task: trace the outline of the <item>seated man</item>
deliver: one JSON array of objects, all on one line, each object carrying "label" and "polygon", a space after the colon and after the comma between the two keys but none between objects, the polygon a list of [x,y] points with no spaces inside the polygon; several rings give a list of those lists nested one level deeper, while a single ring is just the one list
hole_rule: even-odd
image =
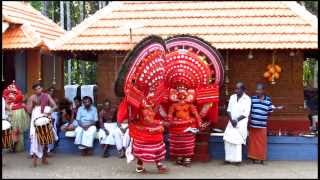
[{"label": "seated man", "polygon": [[124,145],[129,143],[124,143],[124,136],[128,127],[127,123],[121,125],[116,122],[116,109],[111,107],[111,103],[107,98],[104,102],[104,106],[102,110],[100,111],[99,116],[99,123],[100,127],[99,134],[99,139],[100,143],[103,147],[103,157],[107,157],[109,156],[108,151],[108,145],[116,145],[118,152],[119,150],[120,158],[123,158],[125,155],[125,146]]},{"label": "seated man", "polygon": [[80,149],[83,156],[87,155],[92,154],[92,150],[93,144],[96,134],[96,127],[95,125],[98,120],[98,116],[96,107],[93,106],[91,97],[87,96],[83,97],[83,105],[79,108],[77,113],[76,120],[78,121],[78,125],[75,130],[75,140],[74,144],[79,145],[79,149]]},{"label": "seated man", "polygon": [[61,127],[61,131],[65,132],[68,131],[74,131],[78,125],[77,121],[74,118],[73,120],[72,111],[71,109],[64,109],[63,108],[62,113],[63,122],[65,122]]}]

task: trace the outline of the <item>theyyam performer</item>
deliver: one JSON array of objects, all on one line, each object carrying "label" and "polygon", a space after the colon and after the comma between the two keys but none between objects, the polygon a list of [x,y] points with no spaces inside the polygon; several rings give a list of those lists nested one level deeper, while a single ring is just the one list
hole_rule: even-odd
[{"label": "theyyam performer", "polygon": [[170,149],[170,155],[172,159],[175,159],[177,164],[185,166],[190,166],[193,157],[195,153],[195,149],[196,133],[205,129],[211,124],[216,123],[218,116],[219,88],[223,81],[223,69],[221,61],[221,55],[208,43],[197,37],[186,35],[180,35],[168,38],[165,42],[167,51],[166,53],[164,67],[165,71],[164,82],[166,91],[164,97],[168,97],[162,103],[160,107],[160,114],[168,125]]},{"label": "theyyam performer", "polygon": [[3,97],[6,103],[1,106],[6,107],[6,114],[8,118],[6,119],[11,122],[12,128],[12,136],[13,134],[12,140],[13,138],[12,152],[20,152],[24,151],[24,134],[27,130],[29,127],[30,122],[30,118],[27,112],[26,111],[26,107],[24,103],[23,102],[24,97],[22,92],[16,84],[14,80],[3,92]]},{"label": "theyyam performer", "polygon": [[[223,81],[223,68],[221,62],[221,56],[216,50],[207,43],[199,38],[187,35],[182,35],[171,37],[164,41],[161,37],[151,35],[143,40],[135,46],[133,50],[127,55],[119,73],[115,88],[116,94],[121,97],[125,96],[119,107],[118,112],[118,120],[125,119],[128,115],[129,123],[129,129],[130,135],[133,139],[133,153],[136,157],[139,156],[136,149],[140,148],[135,143],[135,137],[142,137],[135,134],[138,130],[134,127],[137,120],[141,122],[153,119],[156,123],[160,118],[161,122],[169,129],[170,155],[177,158],[177,163],[186,166],[190,165],[192,156],[194,155],[195,139],[195,133],[205,128],[210,124],[217,121],[218,117],[218,110],[219,88]],[[153,134],[149,132],[147,123],[141,123],[147,129],[143,132],[152,139]],[[138,159],[137,170],[143,170],[142,164]],[[150,113],[143,113],[146,107]],[[210,120],[204,123],[203,119]],[[150,158],[159,157],[150,155]],[[163,145],[158,144],[157,148]]]},{"label": "theyyam performer", "polygon": [[159,90],[161,85],[164,72],[162,66],[163,66],[164,50],[163,42],[161,38],[156,36],[149,36],[143,40],[127,55],[119,73],[115,89],[117,96],[125,96],[119,106],[118,111],[117,119],[120,124],[123,120],[128,119],[129,134],[132,139],[131,144],[133,156],[137,159],[136,171],[137,173],[146,172],[144,165],[146,163],[155,163],[159,173],[166,173],[168,170],[161,161],[165,159],[166,150],[163,140],[163,126],[156,114],[159,94]]}]

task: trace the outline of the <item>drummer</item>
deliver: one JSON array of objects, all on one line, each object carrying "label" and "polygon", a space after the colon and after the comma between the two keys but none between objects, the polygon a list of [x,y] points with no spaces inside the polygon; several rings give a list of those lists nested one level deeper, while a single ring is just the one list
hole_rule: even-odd
[{"label": "drummer", "polygon": [[[37,165],[37,158],[42,159],[42,163],[44,164],[48,164],[47,157],[48,146],[46,145],[40,145],[38,142],[35,129],[34,124],[35,119],[39,117],[46,116],[50,113],[55,109],[58,108],[56,104],[49,94],[42,92],[43,90],[43,86],[39,83],[37,83],[32,86],[33,91],[34,89],[34,94],[28,99],[27,108],[28,112],[31,113],[31,117],[30,136],[31,141],[30,150],[30,155],[32,155],[33,161],[33,166],[36,167]],[[57,141],[57,137],[55,133],[56,139]],[[47,110],[51,112],[46,112]]]}]

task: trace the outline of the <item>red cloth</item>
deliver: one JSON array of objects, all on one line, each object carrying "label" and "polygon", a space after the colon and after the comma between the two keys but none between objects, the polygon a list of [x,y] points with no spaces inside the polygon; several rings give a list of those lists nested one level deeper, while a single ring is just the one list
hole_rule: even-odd
[{"label": "red cloth", "polygon": [[213,124],[217,123],[218,119],[218,112],[219,114],[218,109],[218,103],[219,105],[218,101],[214,102],[213,103],[213,107],[210,108],[207,115],[209,120],[211,121],[211,124]]},{"label": "red cloth", "polygon": [[[148,143],[153,143],[161,141],[163,141],[163,133],[162,131],[156,132],[152,132],[152,133],[148,131],[148,127],[143,127],[146,129],[142,130],[138,129],[136,125],[132,123],[133,124],[129,124],[129,135],[134,139],[147,142]],[[140,125],[139,123],[138,125]]]},{"label": "red cloth", "polygon": [[190,157],[194,155],[195,141],[195,135],[189,132],[181,134],[179,134],[169,133],[170,152],[170,156],[177,157]]},{"label": "red cloth", "polygon": [[149,143],[145,141],[141,141],[134,139],[133,142],[133,153],[136,158],[140,159],[144,162],[157,162],[161,161],[165,159],[166,150],[165,148],[165,144],[161,141],[150,143]]},{"label": "red cloth", "polygon": [[267,129],[265,128],[254,128],[250,127],[249,129],[248,148],[248,157],[252,159],[259,160],[266,160],[267,152]]},{"label": "red cloth", "polygon": [[127,103],[126,98],[124,98],[121,102],[118,107],[117,115],[117,119],[118,123],[122,123],[125,119],[128,119],[128,101]]}]

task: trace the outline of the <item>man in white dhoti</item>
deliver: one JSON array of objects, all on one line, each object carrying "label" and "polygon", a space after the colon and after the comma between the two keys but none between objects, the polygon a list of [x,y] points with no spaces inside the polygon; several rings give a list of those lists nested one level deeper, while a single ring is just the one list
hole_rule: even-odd
[{"label": "man in white dhoti", "polygon": [[235,94],[231,95],[228,106],[227,111],[229,121],[225,130],[223,140],[224,140],[225,154],[225,163],[234,163],[241,164],[242,158],[242,144],[246,145],[246,140],[248,132],[247,131],[248,118],[250,113],[251,105],[251,100],[249,96],[244,92],[245,88],[243,82],[238,82],[236,85]]},{"label": "man in white dhoti", "polygon": [[[58,108],[57,110],[52,112],[51,114],[51,118],[53,127],[56,134],[59,134],[60,129],[57,127],[60,127],[59,117],[59,113]],[[55,102],[58,106],[59,103],[59,100],[56,95],[56,90],[55,88],[51,86],[52,87],[48,88],[47,92]],[[49,144],[48,146],[49,158],[50,156],[49,152],[53,152],[58,145],[59,141],[59,139],[53,144]]]},{"label": "man in white dhoti", "polygon": [[[35,120],[43,116],[50,117],[53,110],[57,108],[57,106],[53,99],[46,93],[42,92],[43,88],[42,88],[41,84],[37,83],[32,86],[33,89],[35,94],[29,97],[27,105],[27,110],[30,114],[31,112],[30,133],[30,138],[31,142],[30,147],[30,155],[32,156],[33,160],[33,167],[37,166],[37,158],[42,158],[42,163],[44,164],[48,164],[47,157],[48,146],[46,145],[40,145],[38,142],[37,136],[35,128]],[[54,132],[55,140],[59,139],[56,133],[56,132]]]},{"label": "man in white dhoti", "polygon": [[99,116],[99,123],[100,127],[99,134],[98,133],[100,143],[103,147],[103,157],[107,157],[109,156],[108,149],[109,145],[116,145],[116,147],[119,152],[119,157],[124,159],[125,155],[125,148],[128,143],[129,142],[126,142],[128,138],[125,138],[125,135],[129,136],[127,135],[129,134],[125,134],[128,128],[128,124],[126,123],[119,124],[116,120],[116,109],[111,106],[111,104],[110,100],[106,99],[104,102],[104,106],[102,110],[100,111]]},{"label": "man in white dhoti", "polygon": [[83,104],[78,110],[76,118],[78,125],[75,130],[75,140],[74,144],[79,145],[79,149],[80,149],[83,156],[87,155],[92,154],[92,149],[94,141],[96,134],[96,123],[98,120],[98,115],[96,107],[93,106],[91,97],[87,96],[83,97]]}]

